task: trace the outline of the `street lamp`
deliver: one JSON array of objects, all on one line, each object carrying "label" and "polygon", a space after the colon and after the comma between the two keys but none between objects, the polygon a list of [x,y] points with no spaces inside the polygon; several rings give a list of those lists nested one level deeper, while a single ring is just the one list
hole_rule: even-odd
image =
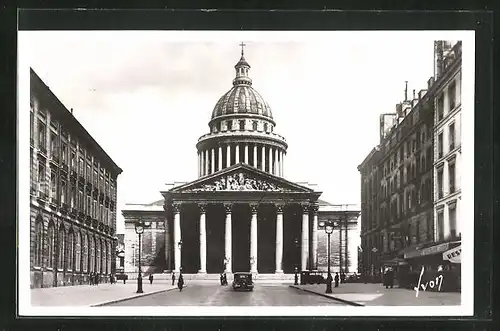
[{"label": "street lamp", "polygon": [[138,235],[139,243],[138,247],[139,253],[138,262],[139,266],[138,271],[137,285],[137,289],[136,293],[143,293],[142,284],[142,277],[141,272],[142,274],[141,265],[141,236],[143,233],[145,228],[151,227],[150,226],[150,222],[145,222],[140,218],[135,224],[135,231]]},{"label": "street lamp", "polygon": [[[295,267],[295,280],[294,285],[299,285],[298,282],[298,265],[296,262]],[[297,250],[298,251],[299,246],[299,242],[298,238],[294,238],[294,243]]]},{"label": "street lamp", "polygon": [[328,275],[326,281],[326,293],[332,293],[332,278],[330,266],[330,237],[333,232],[334,226],[335,226],[335,222],[331,220],[326,220],[328,221],[322,221],[319,223],[320,227],[324,228],[324,229],[328,236],[328,248],[327,252],[328,258]]},{"label": "street lamp", "polygon": [[[178,246],[180,253],[181,255],[182,253],[182,246],[183,244],[182,239],[178,242]],[[182,267],[180,264],[179,268],[179,272],[181,275],[182,271]],[[182,257],[181,260],[182,262]]]}]

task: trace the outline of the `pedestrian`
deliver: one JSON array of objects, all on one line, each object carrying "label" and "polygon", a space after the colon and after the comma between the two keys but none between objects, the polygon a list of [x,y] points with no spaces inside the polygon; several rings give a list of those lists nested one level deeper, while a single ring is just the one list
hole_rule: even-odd
[{"label": "pedestrian", "polygon": [[339,287],[339,275],[337,271],[336,274],[334,278],[335,283],[335,287]]},{"label": "pedestrian", "polygon": [[127,278],[125,275],[123,278],[123,284],[126,284],[126,280]]},{"label": "pedestrian", "polygon": [[388,272],[388,282],[391,289],[393,288],[394,282],[394,272],[392,268],[390,268]]},{"label": "pedestrian", "polygon": [[150,284],[154,283],[153,282],[153,276],[154,278],[153,274],[150,274],[149,277]]},{"label": "pedestrian", "polygon": [[345,283],[346,277],[345,273],[342,272],[340,277],[341,279],[341,283]]},{"label": "pedestrian", "polygon": [[220,285],[223,286],[224,284],[224,276],[222,272],[220,275]]},{"label": "pedestrian", "polygon": [[180,292],[182,291],[184,282],[182,274],[180,274],[179,277],[177,284]]},{"label": "pedestrian", "polygon": [[176,280],[175,274],[176,273],[172,272],[172,286],[175,285],[175,278]]},{"label": "pedestrian", "polygon": [[101,279],[100,278],[100,274],[98,273],[96,273],[96,286],[98,286]]}]

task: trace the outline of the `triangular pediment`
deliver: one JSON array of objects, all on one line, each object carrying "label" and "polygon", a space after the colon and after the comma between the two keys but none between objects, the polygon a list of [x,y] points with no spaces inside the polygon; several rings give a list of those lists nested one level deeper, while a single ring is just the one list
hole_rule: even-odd
[{"label": "triangular pediment", "polygon": [[314,192],[312,189],[289,181],[280,177],[272,175],[249,165],[240,163],[194,181],[171,189],[170,192],[175,193],[216,192],[233,191],[244,191],[248,192],[255,191],[282,192],[293,192],[310,193]]}]

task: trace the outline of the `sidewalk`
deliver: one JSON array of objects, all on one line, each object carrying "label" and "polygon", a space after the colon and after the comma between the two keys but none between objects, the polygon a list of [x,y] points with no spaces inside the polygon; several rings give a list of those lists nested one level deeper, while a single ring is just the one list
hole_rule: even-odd
[{"label": "sidewalk", "polygon": [[326,284],[314,285],[291,285],[291,287],[329,297],[343,301],[351,305],[376,306],[438,306],[461,305],[461,293],[435,292],[430,292],[420,291],[416,298],[416,291],[412,290],[396,288],[391,289],[387,289],[381,284],[348,283],[346,284],[340,284],[337,289],[332,285],[332,294],[325,294]]},{"label": "sidewalk", "polygon": [[128,282],[125,284],[121,283],[111,284],[101,284],[97,286],[85,285],[45,288],[31,289],[31,306],[81,306],[81,307],[96,306],[105,303],[120,301],[131,298],[143,296],[170,290],[178,288],[170,283],[162,282],[150,284],[147,282],[143,282],[143,289],[144,293],[140,294],[136,294],[137,286],[137,282]]}]

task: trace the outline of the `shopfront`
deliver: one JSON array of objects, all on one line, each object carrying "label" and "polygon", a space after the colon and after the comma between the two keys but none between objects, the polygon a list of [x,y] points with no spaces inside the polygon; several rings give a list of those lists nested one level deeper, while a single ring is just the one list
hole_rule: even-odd
[{"label": "shopfront", "polygon": [[432,280],[441,275],[443,280],[442,285],[439,289],[437,287],[430,290],[439,291],[460,291],[461,268],[460,257],[461,249],[460,242],[444,242],[446,243],[436,244],[426,247],[416,247],[412,250],[408,250],[404,255],[405,260],[408,264],[408,274],[402,278],[400,286],[412,289],[417,286],[418,282],[423,283]]}]

